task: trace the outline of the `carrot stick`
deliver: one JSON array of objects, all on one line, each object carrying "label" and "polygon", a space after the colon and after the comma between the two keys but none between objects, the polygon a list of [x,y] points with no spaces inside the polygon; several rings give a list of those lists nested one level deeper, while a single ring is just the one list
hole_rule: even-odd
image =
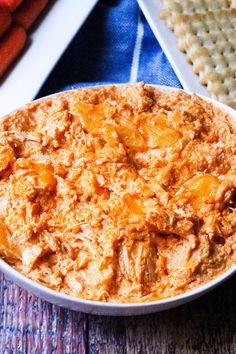
[{"label": "carrot stick", "polygon": [[28,30],[35,21],[48,2],[48,0],[25,0],[21,5],[16,11],[13,16],[15,22],[19,24],[21,26],[25,28],[25,30]]},{"label": "carrot stick", "polygon": [[1,8],[0,6],[0,38],[1,36],[7,29],[10,25],[11,23],[11,16],[9,12],[9,11],[4,8]]},{"label": "carrot stick", "polygon": [[0,77],[3,75],[10,65],[16,58],[24,47],[26,40],[26,35],[25,30],[21,27],[17,25],[15,25],[11,27],[10,28],[1,39],[0,42]]},{"label": "carrot stick", "polygon": [[1,6],[7,9],[12,12],[17,8],[22,1],[23,0],[0,0],[0,6]]}]

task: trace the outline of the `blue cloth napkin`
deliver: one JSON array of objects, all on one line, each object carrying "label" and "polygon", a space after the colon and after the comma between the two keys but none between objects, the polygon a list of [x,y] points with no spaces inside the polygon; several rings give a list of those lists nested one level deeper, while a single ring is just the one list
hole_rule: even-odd
[{"label": "blue cloth napkin", "polygon": [[120,83],[144,81],[153,84],[160,84],[170,86],[181,87],[180,83],[161,48],[153,34],[138,5],[136,0],[100,0],[95,8],[62,57],[45,83],[38,96],[43,96],[58,91],[63,87],[72,87],[104,82],[109,83]]}]

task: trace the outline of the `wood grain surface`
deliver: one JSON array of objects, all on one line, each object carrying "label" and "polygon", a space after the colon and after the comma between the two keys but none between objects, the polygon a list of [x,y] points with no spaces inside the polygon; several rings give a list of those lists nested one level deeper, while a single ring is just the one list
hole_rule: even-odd
[{"label": "wood grain surface", "polygon": [[0,353],[9,354],[18,353],[16,354],[87,353],[92,354],[103,353],[107,354],[138,353],[158,354],[163,353],[173,354],[177,353],[236,354],[236,277],[230,278],[226,283],[200,299],[175,309],[146,316],[132,317],[107,317],[87,315],[70,311],[42,301],[8,281],[0,273]]}]

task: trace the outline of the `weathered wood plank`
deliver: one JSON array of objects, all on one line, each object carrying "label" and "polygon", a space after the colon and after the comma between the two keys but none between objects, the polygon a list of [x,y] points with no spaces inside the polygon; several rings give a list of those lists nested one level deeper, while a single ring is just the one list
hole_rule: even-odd
[{"label": "weathered wood plank", "polygon": [[4,280],[4,275],[0,274],[0,353],[34,354],[47,354],[56,353],[60,354],[69,353],[86,353],[87,340],[86,327],[86,315],[67,310],[50,304],[41,300],[21,289],[9,281]]},{"label": "weathered wood plank", "polygon": [[96,354],[100,353],[107,354],[114,354],[118,353],[121,354],[126,353],[126,331],[124,319],[121,317],[114,317],[92,316],[88,316],[88,340],[89,344],[88,351],[89,354]]}]

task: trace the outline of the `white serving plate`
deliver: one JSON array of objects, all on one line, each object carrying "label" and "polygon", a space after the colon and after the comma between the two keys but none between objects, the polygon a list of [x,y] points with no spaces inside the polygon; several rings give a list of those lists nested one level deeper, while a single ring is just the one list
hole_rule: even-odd
[{"label": "white serving plate", "polygon": [[167,26],[165,22],[159,18],[160,8],[161,10],[162,5],[160,0],[137,0],[153,32],[161,46],[169,61],[181,83],[184,89],[193,92],[203,95],[207,97],[211,97],[205,86],[201,85],[199,82],[199,78],[193,71],[192,65],[187,62],[185,54],[181,52],[178,48],[178,43],[177,39],[171,30]]},{"label": "white serving plate", "polygon": [[49,9],[37,28],[30,34],[31,42],[23,54],[7,74],[3,81],[0,81],[0,116],[32,100],[36,95],[43,83],[58,60],[97,2],[99,0],[56,0]]},{"label": "white serving plate", "polygon": [[[127,304],[109,303],[97,301],[86,300],[63,294],[46,287],[26,277],[14,269],[1,259],[0,260],[0,271],[4,272],[7,278],[13,280],[15,283],[31,292],[37,296],[51,303],[77,311],[101,315],[123,316],[134,315],[141,315],[170,309],[186,303],[195,299],[203,295],[225,281],[230,277],[236,274],[236,264],[224,273],[207,283],[193,290],[177,296],[161,300],[144,303],[131,303]],[[236,111],[229,107],[212,99],[202,96],[200,96],[229,114],[236,123]],[[156,85],[150,85],[159,90],[166,91],[177,91],[181,89]],[[61,94],[59,93],[36,100],[39,101]],[[110,85],[102,85],[106,87]],[[122,83],[117,85],[122,86]]]}]

